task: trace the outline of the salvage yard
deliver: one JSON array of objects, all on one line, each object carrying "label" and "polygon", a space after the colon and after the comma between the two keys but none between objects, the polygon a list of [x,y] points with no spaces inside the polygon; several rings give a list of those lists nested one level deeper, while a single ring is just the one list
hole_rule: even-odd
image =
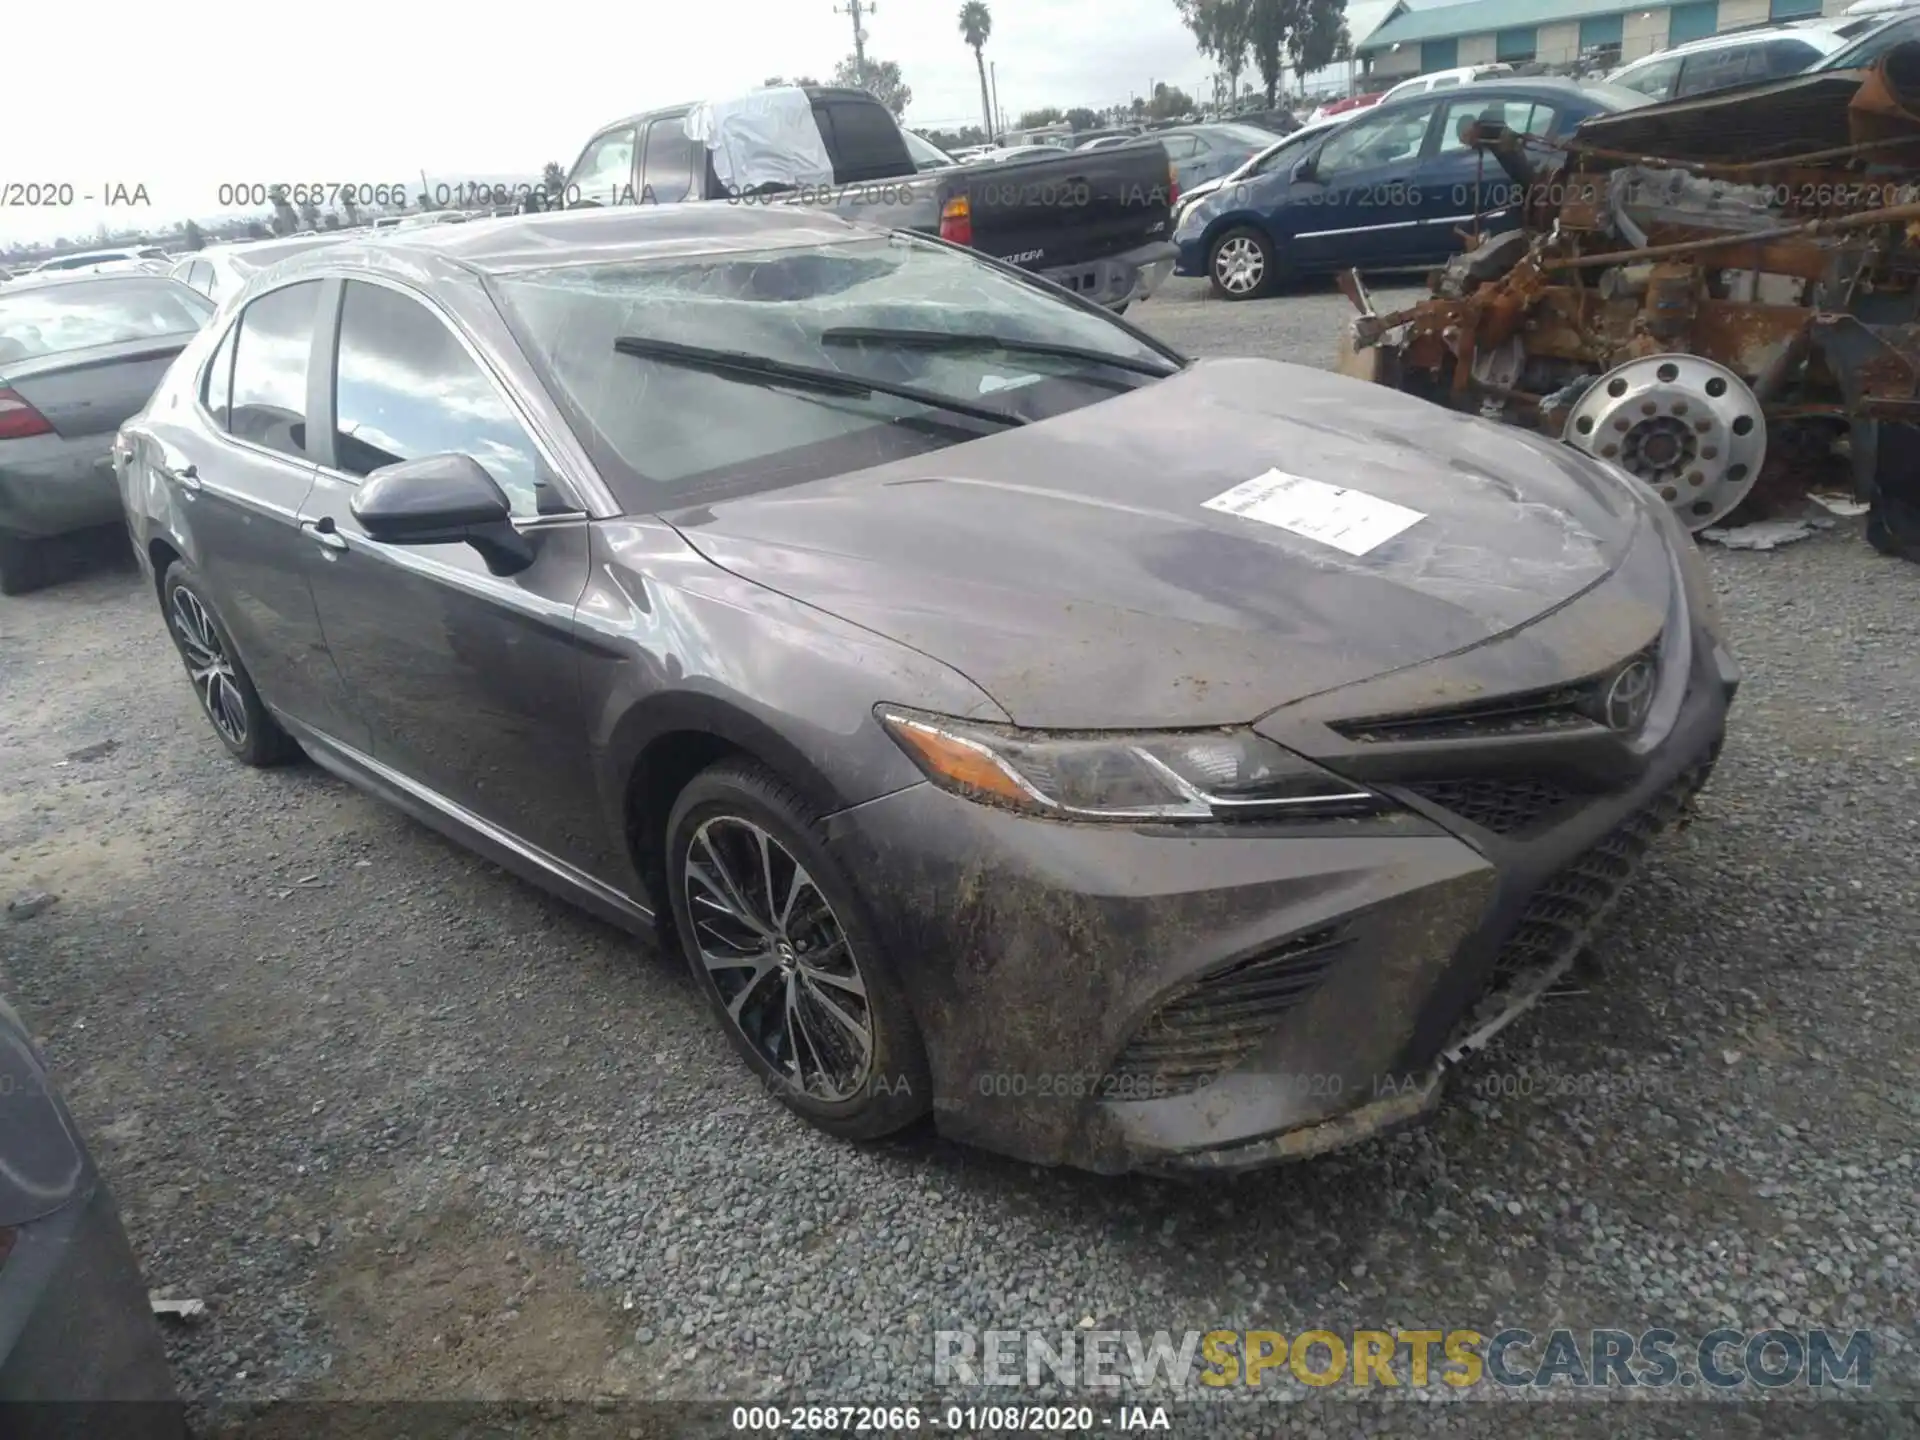
[{"label": "salvage yard", "polygon": [[[119,1200],[154,1291],[206,1300],[209,1315],[170,1330],[176,1374],[202,1416],[231,1401],[280,1397],[930,1398],[933,1330],[1023,1326],[1156,1330],[1531,1327],[1874,1329],[1876,1394],[1912,1393],[1920,1279],[1920,996],[1911,979],[1920,949],[1920,571],[1869,549],[1856,518],[1775,553],[1708,553],[1745,680],[1722,759],[1691,829],[1663,839],[1599,944],[1607,976],[1534,1012],[1470,1067],[1431,1124],[1290,1168],[1199,1186],[1039,1171],[923,1137],[867,1150],[832,1141],[767,1099],[727,1046],[681,968],[308,766],[258,772],[231,763],[199,715],[153,600],[129,562],[0,605],[0,897],[56,896],[0,921],[0,987],[32,1021]],[[1241,305],[1206,299],[1204,282],[1181,281],[1128,316],[1188,352],[1329,364],[1348,303],[1326,286]],[[1482,1428],[1455,1405],[1361,1412],[1346,1392],[1297,1390],[1302,1434]],[[1794,1433],[1898,1433],[1891,1405],[1836,1402],[1794,1420]],[[1708,1433],[1693,1402],[1633,1412],[1650,1433]],[[1594,1433],[1640,1433],[1588,1408]],[[1417,292],[1381,290],[1383,310]]]}]

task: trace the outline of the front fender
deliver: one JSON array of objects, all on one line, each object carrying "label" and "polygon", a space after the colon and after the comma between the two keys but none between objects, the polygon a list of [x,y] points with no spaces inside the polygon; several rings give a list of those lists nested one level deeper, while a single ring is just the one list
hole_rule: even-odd
[{"label": "front fender", "polygon": [[626,835],[626,799],[649,746],[669,735],[709,736],[754,755],[804,791],[821,815],[852,806],[922,781],[922,774],[880,727],[872,708],[885,702],[1007,724],[1006,714],[973,682],[938,660],[712,564],[666,521],[642,516],[595,525],[591,579],[577,616],[589,740],[610,834]]}]

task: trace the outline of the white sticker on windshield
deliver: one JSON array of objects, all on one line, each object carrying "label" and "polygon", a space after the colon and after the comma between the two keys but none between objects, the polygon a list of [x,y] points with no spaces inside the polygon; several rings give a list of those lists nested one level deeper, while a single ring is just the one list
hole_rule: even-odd
[{"label": "white sticker on windshield", "polygon": [[1037,383],[1045,377],[1039,374],[1028,374],[1011,377],[1006,377],[988,374],[980,379],[978,393],[983,395],[1005,390],[1020,388]]},{"label": "white sticker on windshield", "polygon": [[1354,556],[1363,556],[1426,517],[1424,513],[1358,491],[1272,469],[1204,502],[1203,507],[1278,527],[1328,545]]}]

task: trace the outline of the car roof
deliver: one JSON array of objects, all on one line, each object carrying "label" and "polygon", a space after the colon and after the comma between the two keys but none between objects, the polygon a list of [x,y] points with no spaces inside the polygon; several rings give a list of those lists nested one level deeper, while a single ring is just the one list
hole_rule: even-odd
[{"label": "car roof", "polygon": [[218,243],[203,246],[199,252],[191,252],[178,258],[191,259],[198,255],[220,254],[233,255],[238,254],[250,256],[282,248],[290,255],[331,242],[325,237],[316,235],[312,237],[291,236]]},{"label": "car roof", "polygon": [[883,227],[849,221],[814,208],[798,206],[729,206],[699,203],[607,207],[482,219],[465,224],[388,230],[306,250],[275,266],[276,274],[287,275],[325,269],[342,274],[403,272],[425,283],[466,275],[496,276],[567,266],[685,256],[722,255],[886,235]]},{"label": "car roof", "polygon": [[1870,17],[1875,21],[1873,26],[1848,38],[1843,46],[1818,63],[1815,68],[1825,69],[1829,67],[1833,56],[1866,44],[1897,28],[1912,29],[1920,24],[1920,9],[1910,7],[1874,14]]},{"label": "car roof", "polygon": [[1563,77],[1495,75],[1455,89],[1438,92],[1411,93],[1381,102],[1360,114],[1375,115],[1392,112],[1408,106],[1430,103],[1443,98],[1449,102],[1469,97],[1477,102],[1508,98],[1548,99],[1554,97],[1598,99],[1612,104],[1617,108],[1634,108],[1651,102],[1650,98],[1638,92],[1591,81],[1577,81]]},{"label": "car roof", "polygon": [[35,264],[40,265],[70,264],[96,258],[105,259],[128,257],[136,255],[141,247],[131,246],[99,248],[72,252],[50,257]]},{"label": "car roof", "polygon": [[1746,45],[1761,44],[1784,38],[1804,39],[1817,48],[1826,48],[1828,54],[1843,47],[1846,41],[1835,33],[1834,26],[1843,22],[1840,16],[1825,20],[1821,17],[1814,17],[1807,21],[1798,21],[1712,35],[1661,50],[1625,65],[1613,73],[1621,74],[1642,69],[1671,58]]},{"label": "car roof", "polygon": [[[609,131],[663,117],[670,117],[690,111],[701,101],[690,101],[658,107],[634,113],[606,123],[595,129],[595,138]],[[834,99],[855,100],[866,103],[879,103],[869,91],[855,87],[817,85],[779,88],[800,88],[811,100]],[[732,98],[732,91],[718,98]],[[749,91],[740,94],[758,93]]]},{"label": "car roof", "polygon": [[59,272],[31,273],[14,278],[8,285],[6,292],[10,295],[31,289],[36,290],[96,284],[110,284],[133,280],[148,280],[188,290],[188,293],[199,294],[167,275],[139,267],[105,273]]}]

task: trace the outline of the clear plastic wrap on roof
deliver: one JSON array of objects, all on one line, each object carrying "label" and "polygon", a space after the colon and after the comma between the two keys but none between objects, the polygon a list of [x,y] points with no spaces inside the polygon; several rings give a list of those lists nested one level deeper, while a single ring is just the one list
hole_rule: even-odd
[{"label": "clear plastic wrap on roof", "polygon": [[746,192],[765,185],[800,186],[831,184],[834,180],[833,165],[806,92],[797,87],[773,87],[731,99],[701,103],[686,118],[685,125],[688,136],[708,147],[717,179],[731,192]]}]

